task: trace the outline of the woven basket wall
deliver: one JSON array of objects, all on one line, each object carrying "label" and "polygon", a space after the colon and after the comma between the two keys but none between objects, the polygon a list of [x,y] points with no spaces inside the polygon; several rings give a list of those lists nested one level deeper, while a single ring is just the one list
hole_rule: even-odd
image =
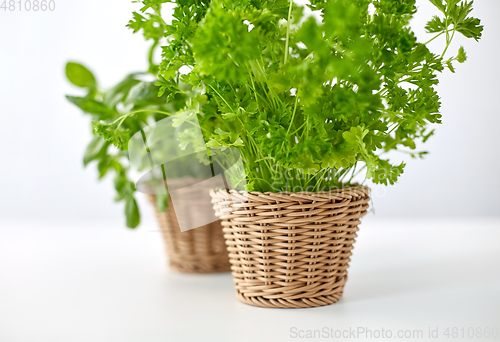
[{"label": "woven basket wall", "polygon": [[[257,306],[275,308],[300,308],[321,306],[331,304],[340,299],[347,279],[347,270],[360,219],[367,213],[369,198],[369,188],[354,187],[346,189],[320,193],[263,193],[255,192],[247,193],[234,191],[228,192],[224,190],[212,191],[212,200],[217,216],[223,217],[222,224],[238,298],[245,303]],[[242,207],[231,213],[231,204]]]},{"label": "woven basket wall", "polygon": [[[225,272],[230,270],[230,266],[221,226],[219,221],[194,229],[183,232],[180,229],[171,200],[169,199],[168,209],[164,212],[155,211],[165,244],[169,264],[172,269],[182,272],[189,273],[206,273]],[[156,202],[155,195],[148,195],[149,200],[154,206]],[[199,215],[200,213],[192,212]]]}]

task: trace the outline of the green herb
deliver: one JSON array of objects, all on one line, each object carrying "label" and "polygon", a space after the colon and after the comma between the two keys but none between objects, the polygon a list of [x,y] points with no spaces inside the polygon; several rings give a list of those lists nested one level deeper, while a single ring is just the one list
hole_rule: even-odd
[{"label": "green herb", "polygon": [[[111,89],[101,89],[93,74],[84,66],[78,63],[70,62],[66,64],[66,75],[69,81],[76,86],[84,88],[86,95],[82,97],[72,96],[67,96],[68,100],[77,106],[91,118],[94,136],[84,154],[83,162],[85,166],[95,161],[101,179],[107,175],[113,173],[115,189],[117,193],[115,200],[125,202],[126,225],[131,228],[137,227],[140,222],[140,213],[135,197],[136,189],[134,184],[129,177],[130,167],[126,151],[130,137],[150,122],[159,120],[165,117],[157,112],[174,113],[185,105],[185,95],[178,95],[170,96],[171,101],[167,103],[166,99],[171,93],[158,97],[160,88],[155,84],[159,65],[154,63],[154,54],[164,36],[165,24],[159,14],[161,9],[159,4],[152,4],[148,13],[134,13],[133,18],[128,25],[135,32],[141,31],[145,39],[152,42],[148,55],[149,66],[147,72],[139,72],[128,75]],[[160,211],[165,211],[167,204],[166,196],[157,196],[157,206]],[[123,115],[130,112],[137,113],[136,115]],[[152,80],[145,81],[148,77]]]},{"label": "green herb", "polygon": [[[153,29],[145,23],[154,19],[164,30],[167,42],[162,48],[162,60],[158,68],[160,94],[170,103],[179,95],[185,99],[185,110],[196,110],[209,147],[230,147],[238,149],[244,161],[248,190],[269,191],[319,191],[349,185],[359,172],[366,172],[366,178],[381,184],[394,184],[403,172],[405,164],[393,165],[384,155],[391,151],[398,151],[422,158],[427,152],[416,151],[417,145],[425,142],[433,135],[432,124],[441,123],[440,98],[435,89],[439,82],[437,76],[446,68],[455,73],[454,61],[465,62],[466,55],[462,46],[455,57],[448,55],[450,45],[457,33],[476,40],[480,39],[483,28],[478,19],[471,16],[473,1],[431,0],[441,13],[429,21],[425,29],[434,36],[426,43],[418,42],[409,23],[417,11],[415,0],[313,0],[307,5],[317,16],[306,16],[304,8],[292,1],[278,0],[270,1],[250,0],[179,1],[143,0],[143,10],[153,9],[155,14],[148,17],[137,17],[132,26],[154,36]],[[119,147],[124,147],[126,122],[135,122],[139,116],[127,114],[118,119],[104,117],[106,124],[96,126],[96,132]],[[174,18],[170,24],[163,21],[157,7],[166,2],[175,3]],[[441,54],[432,53],[427,46],[433,40],[443,41]]]},{"label": "green herb", "polygon": [[[479,19],[470,17],[473,2],[454,0],[432,0],[442,15],[429,21],[427,31],[436,35],[427,43],[418,42],[409,24],[417,9],[414,0],[380,1],[354,0],[311,1],[309,7],[319,15],[321,22],[313,17],[305,18],[303,8],[291,1],[217,1],[210,2],[177,2],[176,19],[166,29],[171,33],[160,68],[160,86],[175,91],[182,82],[191,84],[193,97],[206,94],[205,102],[195,101],[190,105],[199,107],[201,125],[211,132],[205,136],[209,146],[236,147],[244,159],[250,190],[268,191],[295,190],[318,190],[347,185],[359,169],[366,169],[366,177],[376,183],[394,184],[403,172],[404,164],[393,165],[382,156],[392,150],[407,152],[416,157],[422,157],[426,152],[413,152],[419,142],[425,142],[433,133],[429,124],[441,123],[440,100],[435,88],[438,83],[437,74],[447,67],[454,72],[453,61],[464,62],[466,58],[464,49],[460,48],[458,55],[446,58],[448,49],[456,33],[478,40],[482,31]],[[442,54],[436,55],[427,48],[427,44],[442,36],[445,40]],[[186,65],[193,69],[189,74],[180,75],[179,67]],[[292,170],[291,177],[282,177],[284,170]]]}]

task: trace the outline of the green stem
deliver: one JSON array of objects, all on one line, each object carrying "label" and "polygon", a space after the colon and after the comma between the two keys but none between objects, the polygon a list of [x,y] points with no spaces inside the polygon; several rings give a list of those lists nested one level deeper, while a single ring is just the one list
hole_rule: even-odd
[{"label": "green stem", "polygon": [[355,177],[360,173],[366,168],[366,165],[365,165],[359,170],[357,170],[359,171],[355,173],[353,179]]},{"label": "green stem", "polygon": [[296,113],[297,109],[298,100],[298,96],[296,95],[295,101],[294,108],[291,120],[289,127],[287,131],[287,135],[289,134],[290,130],[292,127]]},{"label": "green stem", "polygon": [[135,114],[143,112],[154,112],[159,114],[163,114],[169,116],[170,116],[173,114],[168,112],[158,110],[150,109],[142,109],[144,110],[139,110],[128,113],[121,116],[113,122],[108,125],[113,125],[120,121],[120,125],[116,128],[119,129],[123,122],[129,117]]},{"label": "green stem", "polygon": [[[172,116],[173,114],[169,112],[159,110],[151,109],[142,109],[144,110],[139,110],[128,113],[119,117],[118,119],[113,122],[109,124],[109,126],[113,125],[120,121],[119,125],[117,126],[116,130],[118,130],[126,119],[135,114],[141,113],[144,112],[151,112],[168,116]],[[197,125],[194,126],[199,127],[204,131],[209,132],[208,130],[201,126]],[[194,125],[191,121],[186,121],[188,122]]]},{"label": "green stem", "polygon": [[433,41],[445,33],[445,31],[442,32],[435,36],[424,44],[425,45],[426,45]]},{"label": "green stem", "polygon": [[445,55],[450,45],[456,31],[456,24],[454,23],[452,36],[450,37],[449,28],[448,30],[449,23],[449,19],[450,18],[446,17],[445,25],[446,41],[446,46],[440,58],[442,59]]},{"label": "green stem", "polygon": [[160,4],[156,6],[155,5],[154,10],[157,16],[160,21],[160,23],[163,27],[164,29],[168,26],[166,22],[164,20],[161,13],[161,4]]},{"label": "green stem", "polygon": [[456,30],[454,27],[452,34],[450,38],[449,38],[447,34],[447,44],[442,55],[441,56],[441,60],[444,57],[454,37]]},{"label": "green stem", "polygon": [[219,92],[211,85],[208,86],[222,99],[222,100],[234,114],[235,112],[229,104],[221,94],[219,94]]},{"label": "green stem", "polygon": [[254,81],[252,75],[252,73],[250,73],[250,78],[252,86],[252,90],[254,91],[255,98],[257,106],[257,110],[260,111],[260,107],[258,99],[257,90],[256,90]]},{"label": "green stem", "polygon": [[349,180],[349,184],[351,183],[355,175],[356,167],[358,162],[357,161],[354,165],[352,172],[352,174]]},{"label": "green stem", "polygon": [[148,57],[148,59],[150,67],[150,69],[153,64],[153,62],[154,52],[159,43],[158,39],[157,41],[156,39],[150,49]]},{"label": "green stem", "polygon": [[293,0],[290,0],[290,4],[289,9],[287,24],[286,43],[285,49],[284,64],[288,63],[287,62],[288,55],[289,51],[289,42],[290,34],[291,22],[291,17],[293,5]]}]

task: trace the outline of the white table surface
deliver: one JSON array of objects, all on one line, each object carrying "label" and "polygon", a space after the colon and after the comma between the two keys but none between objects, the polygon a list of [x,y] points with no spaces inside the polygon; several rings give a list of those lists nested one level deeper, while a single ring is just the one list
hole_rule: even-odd
[{"label": "white table surface", "polygon": [[[242,304],[235,298],[231,274],[201,275],[185,275],[168,270],[160,234],[152,221],[134,231],[123,228],[119,222],[0,222],[0,342],[90,341],[95,342],[218,341],[264,341],[333,340],[486,341],[500,341],[494,338],[445,338],[446,328],[470,329],[500,328],[500,219],[381,220],[371,214],[362,224],[349,271],[349,279],[342,300],[330,306],[308,309],[265,309]],[[346,331],[357,331],[364,328],[375,334],[390,331],[393,338],[368,339],[366,334],[346,335]],[[421,330],[424,338],[396,338],[398,333],[408,333]],[[438,330],[439,338],[429,338],[429,328]],[[299,338],[314,333],[323,333],[318,339]],[[342,339],[329,338],[338,330],[345,335]]]}]

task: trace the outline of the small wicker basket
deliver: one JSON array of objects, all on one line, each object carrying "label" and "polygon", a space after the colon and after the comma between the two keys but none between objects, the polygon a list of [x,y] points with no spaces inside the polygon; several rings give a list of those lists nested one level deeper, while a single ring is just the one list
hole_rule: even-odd
[{"label": "small wicker basket", "polygon": [[[167,254],[170,267],[177,271],[187,273],[205,273],[226,272],[230,270],[230,266],[221,226],[220,221],[214,222],[201,227],[183,232],[181,232],[171,200],[169,198],[169,205],[165,212],[161,212],[155,211],[165,244]],[[156,202],[155,195],[148,195],[149,200],[154,206]]]},{"label": "small wicker basket", "polygon": [[347,278],[347,270],[360,219],[367,213],[369,198],[369,188],[353,187],[334,191],[315,193],[276,193],[244,192],[220,190],[210,192],[216,215],[223,218],[222,224],[238,298],[245,303],[261,307],[278,308],[301,308],[322,306],[334,303],[341,298]]}]

